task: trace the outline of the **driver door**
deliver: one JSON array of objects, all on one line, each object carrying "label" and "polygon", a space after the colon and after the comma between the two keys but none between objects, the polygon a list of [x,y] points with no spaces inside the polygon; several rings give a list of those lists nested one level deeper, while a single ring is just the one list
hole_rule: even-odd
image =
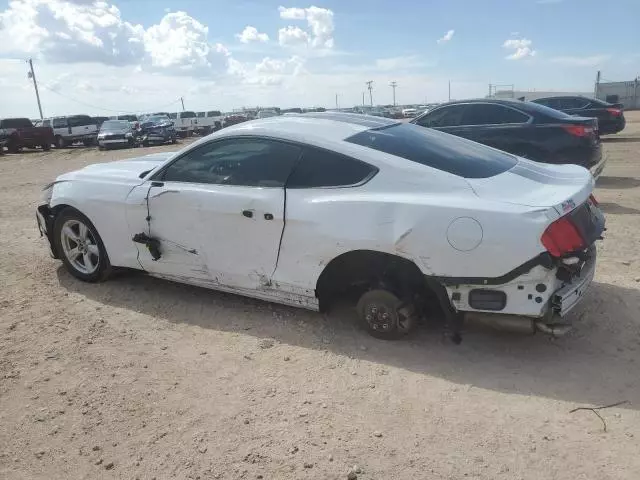
[{"label": "driver door", "polygon": [[149,235],[160,242],[161,257],[154,261],[145,246],[139,244],[140,262],[145,270],[182,281],[225,287],[254,290],[268,285],[276,267],[281,236],[284,228],[285,193],[284,185],[300,155],[300,147],[262,138],[237,137],[209,142],[185,153],[140,187],[148,188]]}]

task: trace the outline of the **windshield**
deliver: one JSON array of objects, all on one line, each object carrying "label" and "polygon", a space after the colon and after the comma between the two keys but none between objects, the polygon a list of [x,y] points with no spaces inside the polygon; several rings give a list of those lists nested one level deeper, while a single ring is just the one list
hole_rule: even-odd
[{"label": "windshield", "polygon": [[166,116],[151,116],[146,119],[145,118],[145,123],[157,123],[170,122],[171,120]]},{"label": "windshield", "polygon": [[346,141],[383,152],[466,178],[486,178],[494,176],[509,170],[517,164],[517,160],[514,156],[477,143],[438,131],[410,124],[395,124],[391,126],[367,130],[346,139]]},{"label": "windshield", "polygon": [[127,130],[130,128],[130,123],[125,120],[110,120],[104,122],[101,127],[101,131],[106,131]]}]

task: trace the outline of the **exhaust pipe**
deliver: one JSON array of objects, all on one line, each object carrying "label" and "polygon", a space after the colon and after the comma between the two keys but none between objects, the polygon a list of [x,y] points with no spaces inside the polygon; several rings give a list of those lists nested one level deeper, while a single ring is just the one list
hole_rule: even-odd
[{"label": "exhaust pipe", "polygon": [[571,329],[571,325],[556,324],[558,325],[544,323],[538,319],[516,315],[488,313],[482,312],[465,312],[465,321],[476,324],[492,328],[496,330],[521,334],[532,335],[539,331],[553,337],[561,337],[568,333]]},{"label": "exhaust pipe", "polygon": [[465,321],[489,327],[501,331],[509,332],[532,335],[536,332],[536,327],[535,320],[531,318],[521,316],[505,314],[498,314],[479,312],[465,312]]},{"label": "exhaust pipe", "polygon": [[537,329],[542,332],[553,337],[561,337],[567,334],[572,328],[570,325],[562,324],[556,324],[558,325],[550,324],[546,324],[539,322],[535,324]]}]

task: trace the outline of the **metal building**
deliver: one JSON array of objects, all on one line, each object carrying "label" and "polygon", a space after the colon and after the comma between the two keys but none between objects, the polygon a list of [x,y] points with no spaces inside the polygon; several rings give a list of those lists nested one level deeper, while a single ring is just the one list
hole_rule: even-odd
[{"label": "metal building", "polygon": [[640,109],[640,76],[634,80],[622,82],[609,82],[596,84],[596,98],[612,103],[621,103],[624,107],[625,110],[636,109]]},{"label": "metal building", "polygon": [[497,90],[488,98],[501,99],[510,99],[528,101],[534,100],[540,98],[559,96],[579,96],[592,97],[594,92],[588,92],[544,91],[538,91],[534,90],[530,91],[516,90]]}]

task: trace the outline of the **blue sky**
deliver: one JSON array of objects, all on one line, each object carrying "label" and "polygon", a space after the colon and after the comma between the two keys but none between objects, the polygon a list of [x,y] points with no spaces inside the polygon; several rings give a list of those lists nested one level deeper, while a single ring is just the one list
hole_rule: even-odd
[{"label": "blue sky", "polygon": [[365,80],[374,80],[374,103],[391,103],[390,80],[398,81],[397,98],[403,104],[446,100],[449,79],[453,98],[484,96],[490,84],[515,84],[517,89],[591,91],[598,68],[606,80],[631,80],[640,74],[640,40],[637,35],[640,7],[638,0],[617,0],[610,9],[593,0],[432,0],[416,1],[350,0],[321,2],[121,0],[102,2],[91,0],[1,0],[0,5],[0,89],[12,94],[0,104],[0,115],[36,115],[33,91],[25,75],[24,59],[34,57],[46,113],[51,115],[84,111],[91,113],[152,110],[183,97],[188,109],[225,109],[253,105],[276,105],[284,107],[307,105],[334,106],[336,93],[341,107],[361,103]]}]

